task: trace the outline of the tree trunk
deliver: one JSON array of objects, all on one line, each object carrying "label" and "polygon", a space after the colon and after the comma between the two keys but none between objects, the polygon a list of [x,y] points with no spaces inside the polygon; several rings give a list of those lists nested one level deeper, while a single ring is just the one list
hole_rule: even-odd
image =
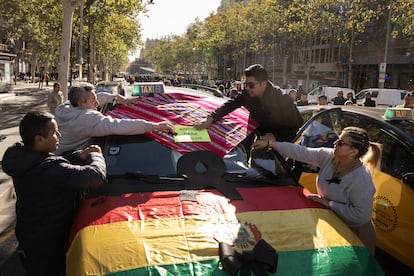
[{"label": "tree trunk", "polygon": [[68,96],[68,74],[70,58],[71,37],[72,31],[72,24],[73,14],[75,9],[77,5],[79,5],[80,1],[68,0],[62,0],[63,13],[62,30],[62,36],[60,52],[60,60],[58,72],[58,78],[63,94],[64,100],[67,100]]},{"label": "tree trunk", "polygon": [[95,84],[95,82],[97,74],[95,62],[95,40],[93,27],[90,21],[89,24],[89,50],[90,48],[89,57],[89,82]]}]

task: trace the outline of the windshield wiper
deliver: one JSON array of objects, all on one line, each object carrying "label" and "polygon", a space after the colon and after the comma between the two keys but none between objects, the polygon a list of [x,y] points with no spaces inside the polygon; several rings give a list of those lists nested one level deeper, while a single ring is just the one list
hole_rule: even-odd
[{"label": "windshield wiper", "polygon": [[109,180],[114,179],[137,179],[146,181],[150,182],[157,181],[185,181],[189,178],[185,175],[170,175],[162,176],[155,174],[146,174],[139,171],[135,171],[137,172],[128,172],[120,174],[115,174],[109,175],[107,176]]}]

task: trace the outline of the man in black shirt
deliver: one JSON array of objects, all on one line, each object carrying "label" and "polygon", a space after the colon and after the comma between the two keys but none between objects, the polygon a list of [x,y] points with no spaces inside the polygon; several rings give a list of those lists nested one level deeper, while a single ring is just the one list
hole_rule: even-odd
[{"label": "man in black shirt", "polygon": [[376,102],[375,101],[371,99],[371,95],[369,92],[365,94],[365,99],[364,106],[369,107],[374,107],[376,106]]},{"label": "man in black shirt", "polygon": [[344,105],[344,104],[346,101],[345,97],[344,99],[343,91],[341,90],[340,90],[337,92],[337,96],[333,98],[333,104],[336,105]]},{"label": "man in black shirt", "polygon": [[243,106],[248,109],[250,113],[250,117],[259,123],[258,131],[260,136],[267,135],[272,135],[279,141],[292,141],[298,130],[303,125],[303,120],[296,106],[288,95],[284,95],[280,89],[274,86],[268,79],[268,72],[259,64],[254,64],[245,69],[245,73],[246,79],[245,84],[245,88],[242,93],[237,95],[235,98],[228,101],[214,111],[204,120],[195,124],[195,129],[204,129],[209,128],[212,124],[220,119],[234,110]]}]

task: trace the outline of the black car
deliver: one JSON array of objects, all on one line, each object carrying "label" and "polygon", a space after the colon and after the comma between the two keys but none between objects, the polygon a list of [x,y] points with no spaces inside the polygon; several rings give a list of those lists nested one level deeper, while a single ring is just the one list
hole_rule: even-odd
[{"label": "black car", "polygon": [[[240,109],[212,126],[207,132],[211,142],[179,142],[174,135],[159,132],[128,136],[109,136],[97,141],[102,145],[107,164],[108,182],[101,190],[88,195],[81,205],[72,229],[67,256],[67,275],[233,275],[239,271],[285,275],[384,275],[382,269],[357,237],[332,211],[306,197],[307,191],[296,181],[284,159],[273,151],[253,150],[248,159],[247,148],[243,145],[244,139],[254,131],[255,123],[248,121],[247,110]],[[146,87],[135,91],[147,91],[152,97],[140,96],[132,107],[118,107],[107,114],[115,117],[160,120],[168,119],[176,125],[191,128],[194,121],[205,117],[208,112],[223,103],[224,99],[190,89],[165,87],[165,93],[153,93],[146,83]],[[188,138],[198,137],[199,133],[193,129]]]}]

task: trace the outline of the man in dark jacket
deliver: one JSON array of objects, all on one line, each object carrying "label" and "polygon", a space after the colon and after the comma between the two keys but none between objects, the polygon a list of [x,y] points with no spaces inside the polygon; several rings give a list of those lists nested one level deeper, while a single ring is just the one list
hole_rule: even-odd
[{"label": "man in dark jacket", "polygon": [[336,105],[344,105],[344,104],[346,101],[345,97],[344,99],[343,91],[341,90],[340,90],[337,92],[337,96],[333,98],[333,104]]},{"label": "man in dark jacket", "polygon": [[254,64],[245,69],[246,82],[245,83],[245,90],[234,98],[228,101],[214,111],[203,121],[195,124],[195,129],[204,129],[209,128],[212,124],[220,119],[234,110],[243,106],[248,109],[250,113],[250,117],[259,123],[258,131],[260,136],[268,135],[272,135],[279,141],[292,141],[296,133],[303,123],[303,120],[297,108],[289,96],[283,94],[281,90],[275,87],[268,79],[268,73],[260,64]]},{"label": "man in dark jacket", "polygon": [[104,159],[99,146],[92,146],[82,151],[75,152],[66,159],[53,154],[59,143],[60,132],[52,114],[44,112],[28,112],[20,123],[20,135],[23,142],[14,144],[7,149],[2,160],[3,171],[12,177],[17,196],[16,211],[17,219],[15,231],[19,244],[18,248],[21,259],[28,275],[65,275],[65,255],[68,237],[75,209],[75,203],[80,191],[92,188],[97,188],[105,183],[106,168]]},{"label": "man in dark jacket", "polygon": [[364,106],[369,107],[375,107],[376,105],[376,103],[373,99],[372,101],[371,95],[368,91],[365,95],[365,97]]}]

